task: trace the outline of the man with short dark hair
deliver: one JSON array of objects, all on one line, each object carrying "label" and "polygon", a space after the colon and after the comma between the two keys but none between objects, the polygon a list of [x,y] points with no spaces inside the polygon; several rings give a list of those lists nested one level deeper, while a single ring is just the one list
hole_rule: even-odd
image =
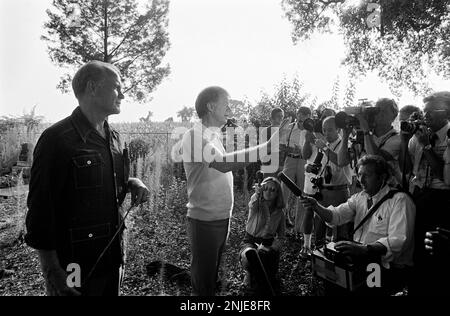
[{"label": "man with short dark hair", "polygon": [[[182,142],[182,157],[187,179],[188,202],[187,206],[188,228],[191,250],[191,272],[192,294],[202,296],[211,296],[215,295],[219,266],[228,235],[230,219],[233,207],[233,175],[231,171],[242,169],[250,163],[255,162],[266,153],[269,146],[273,155],[278,153],[278,130],[273,133],[269,141],[258,146],[234,152],[226,153],[222,141],[221,127],[225,124],[232,114],[229,104],[229,94],[224,88],[212,86],[202,90],[198,96],[195,105],[196,110],[201,121],[184,134]],[[283,122],[280,126],[281,130],[287,122]]]},{"label": "man with short dark hair", "polygon": [[412,114],[418,112],[420,113],[421,111],[422,110],[418,107],[414,105],[406,105],[402,107],[399,112],[399,121],[407,121]]},{"label": "man with short dark hair", "polygon": [[[368,260],[379,259],[383,268],[381,276],[382,288],[386,295],[402,289],[406,282],[408,271],[413,264],[412,258],[414,247],[413,238],[414,232],[415,207],[411,198],[405,193],[398,191],[390,198],[386,199],[353,235],[353,241],[340,241],[334,246],[337,251],[356,260]],[[388,171],[389,166],[381,156],[367,155],[358,160],[358,178],[361,183],[363,191],[352,196],[344,203],[336,207],[332,206],[326,208],[310,197],[306,197],[300,200],[304,206],[313,210],[326,222],[332,225],[341,225],[353,221],[356,229],[371,209],[392,190],[387,184],[390,175]]]},{"label": "man with short dark hair", "polygon": [[[41,136],[34,151],[34,159],[31,171],[30,186],[26,223],[27,229],[26,242],[31,247],[37,249],[48,295],[80,295],[95,296],[102,295],[113,296],[119,294],[123,268],[123,249],[121,233],[113,240],[113,237],[123,221],[120,207],[127,193],[131,190],[133,206],[147,201],[149,191],[140,180],[128,177],[129,170],[128,159],[122,152],[122,144],[118,133],[110,127],[107,120],[109,115],[120,113],[120,104],[124,96],[121,90],[121,77],[117,68],[110,64],[97,61],[93,61],[82,66],[75,75],[72,84],[79,105],[70,116],[46,129]],[[79,265],[80,269],[81,287],[75,283],[73,288],[68,286],[66,270],[72,272],[73,264]]]}]

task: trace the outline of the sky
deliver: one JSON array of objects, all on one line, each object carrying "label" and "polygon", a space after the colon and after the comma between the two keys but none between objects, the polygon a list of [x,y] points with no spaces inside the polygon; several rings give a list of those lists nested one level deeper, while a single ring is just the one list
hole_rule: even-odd
[{"label": "sky", "polygon": [[[193,106],[197,94],[206,86],[219,85],[227,89],[233,99],[255,102],[263,91],[273,93],[275,85],[285,78],[290,79],[296,75],[304,82],[306,91],[318,97],[319,102],[330,98],[333,84],[338,74],[342,80],[341,87],[345,88],[346,80],[345,70],[339,65],[346,51],[340,35],[318,35],[306,42],[294,45],[291,39],[291,23],[284,17],[280,0],[171,0],[169,10],[169,34],[171,46],[163,61],[171,65],[171,73],[152,95],[152,101],[146,104],[140,104],[126,98],[122,104],[122,113],[110,117],[111,122],[131,122],[145,116],[149,110],[153,112],[153,121],[162,121],[170,117],[179,120],[175,114],[184,106]],[[47,122],[55,122],[69,115],[78,104],[72,93],[63,95],[56,87],[63,70],[52,64],[46,51],[46,45],[39,37],[44,34],[43,25],[47,18],[45,11],[51,7],[51,0],[0,0],[0,115],[20,115],[31,110],[35,104],[37,114],[45,117]],[[382,96],[391,97],[389,89],[374,76],[370,75],[357,83],[356,98],[376,99]],[[400,102],[419,102],[410,95],[405,95]]]}]

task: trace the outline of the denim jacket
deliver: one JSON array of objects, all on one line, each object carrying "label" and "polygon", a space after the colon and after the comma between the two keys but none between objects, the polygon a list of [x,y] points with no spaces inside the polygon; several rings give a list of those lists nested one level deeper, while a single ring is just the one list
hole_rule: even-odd
[{"label": "denim jacket", "polygon": [[[86,276],[118,228],[121,222],[120,206],[126,196],[129,171],[129,159],[124,153],[118,133],[110,128],[107,122],[105,122],[106,139],[102,138],[89,122],[78,106],[70,116],[46,129],[41,136],[35,148],[28,195],[28,211],[26,220],[27,234],[25,239],[28,245],[36,249],[56,250],[61,266],[65,271],[68,264],[75,263],[80,264],[82,277]],[[96,269],[96,276],[107,269],[121,264],[123,255],[121,236],[114,242]]]}]

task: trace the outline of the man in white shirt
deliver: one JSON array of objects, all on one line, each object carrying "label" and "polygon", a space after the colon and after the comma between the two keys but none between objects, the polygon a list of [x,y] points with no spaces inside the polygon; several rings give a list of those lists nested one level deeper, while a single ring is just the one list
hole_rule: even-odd
[{"label": "man in white shirt", "polygon": [[[182,157],[187,179],[188,209],[188,229],[191,248],[191,278],[193,295],[208,296],[215,295],[217,275],[223,250],[225,245],[229,229],[229,221],[233,207],[233,175],[231,171],[242,169],[251,162],[256,162],[262,155],[266,155],[268,146],[273,154],[278,154],[278,130],[274,131],[270,140],[258,146],[234,152],[226,153],[222,143],[220,129],[232,115],[229,103],[229,93],[221,87],[208,87],[198,95],[195,105],[196,111],[201,121],[184,134],[182,144]],[[288,122],[284,121],[279,128],[282,129]]]},{"label": "man in white shirt", "polygon": [[[403,192],[397,192],[393,197],[384,201],[370,218],[354,233],[353,241],[341,241],[335,244],[335,249],[345,255],[356,259],[377,257],[381,259],[381,263],[384,269],[381,276],[382,287],[388,290],[399,290],[406,284],[407,269],[413,265],[415,207],[411,198]],[[332,206],[326,208],[317,202],[314,198],[306,197],[301,200],[304,206],[312,208],[324,221],[332,225],[341,225],[348,222],[354,221],[356,227],[368,213],[371,208],[386,195],[391,189],[387,184],[389,175],[386,161],[381,156],[367,155],[358,160],[358,177],[364,191],[351,196],[348,201],[336,207]]]},{"label": "man in white shirt", "polygon": [[[322,168],[316,171],[315,177],[321,179],[322,183],[316,190],[320,193],[320,202],[325,206],[336,206],[346,201],[349,197],[349,187],[352,182],[352,177],[353,173],[348,161],[343,165],[339,164],[337,155],[342,145],[342,140],[339,133],[340,129],[336,128],[335,119],[334,115],[324,119],[322,125],[323,134],[326,139],[318,138],[314,139],[314,145],[307,141],[303,148],[303,153],[305,157],[309,156],[309,151],[312,160],[316,155],[318,150],[324,153],[321,163]],[[326,226],[319,216],[314,216],[315,245],[319,246],[325,242]],[[348,239],[348,225],[334,228],[333,235],[333,239]],[[307,182],[305,182],[305,193],[312,195],[316,192],[307,189]],[[307,212],[308,218],[305,222],[312,221],[313,213]],[[311,172],[311,165],[307,165],[306,172]],[[311,248],[311,244],[306,244],[305,248]]]},{"label": "man in white shirt", "polygon": [[[302,156],[302,147],[305,141],[305,136],[306,132],[303,126],[303,123],[306,119],[311,117],[311,110],[307,107],[300,107],[297,112],[297,118],[296,122],[290,124],[286,130],[286,137],[280,138],[281,150],[286,151],[286,156],[283,168],[283,172],[303,190],[305,178],[305,171],[304,169],[306,161]],[[292,220],[296,221],[294,229],[296,233],[302,233],[302,229],[301,225],[304,215],[304,210],[297,200],[294,208],[291,207],[288,203],[290,195],[290,191],[284,183],[282,185],[282,190],[285,202],[287,212],[286,216],[288,221],[288,224],[292,226]],[[290,213],[292,208],[294,209],[294,215]]]},{"label": "man in white shirt", "polygon": [[424,99],[425,126],[421,126],[409,142],[409,151],[411,160],[408,164],[412,167],[414,190],[413,195],[417,206],[416,233],[415,273],[410,293],[414,295],[425,295],[440,294],[447,289],[447,285],[450,280],[450,274],[448,270],[450,259],[442,260],[430,255],[425,252],[424,240],[426,231],[434,231],[438,227],[450,229],[450,212],[448,211],[450,203],[450,184],[444,180],[450,176],[443,173],[450,171],[445,166],[445,155],[448,140],[447,133],[450,128],[448,117],[450,105],[450,92],[435,92]]}]

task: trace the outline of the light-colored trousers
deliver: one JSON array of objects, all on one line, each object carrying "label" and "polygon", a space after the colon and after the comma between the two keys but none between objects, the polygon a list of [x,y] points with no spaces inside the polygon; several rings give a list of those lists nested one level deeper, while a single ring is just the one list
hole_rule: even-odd
[{"label": "light-colored trousers", "polygon": [[[305,176],[305,167],[306,161],[300,158],[296,158],[286,157],[283,169],[283,173],[284,173],[303,190],[304,186]],[[295,222],[294,231],[302,233],[302,224],[305,214],[305,210],[296,198],[294,207],[295,213]],[[291,209],[288,203],[291,192],[287,186],[283,183],[281,187],[287,211]]]}]

